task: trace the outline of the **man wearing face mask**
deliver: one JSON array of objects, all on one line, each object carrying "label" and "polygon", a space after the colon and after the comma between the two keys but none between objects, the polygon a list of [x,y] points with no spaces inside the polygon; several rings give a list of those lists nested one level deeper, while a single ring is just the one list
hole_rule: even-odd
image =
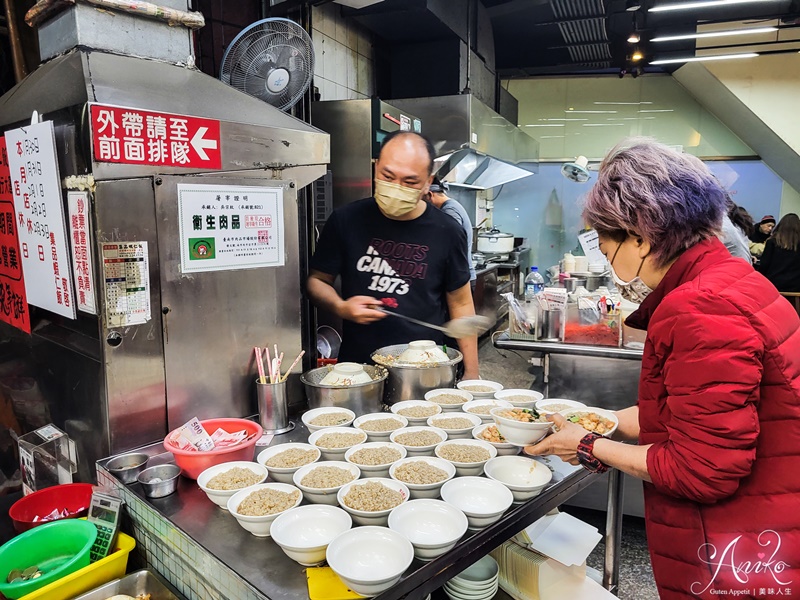
[{"label": "man wearing face mask", "polygon": [[[368,363],[371,355],[377,348],[422,339],[432,339],[438,343],[445,342],[441,332],[389,316],[377,308],[382,305],[398,313],[441,326],[446,320],[475,315],[469,282],[470,274],[465,233],[452,218],[429,206],[423,199],[432,181],[434,151],[429,141],[417,133],[395,132],[384,139],[375,168],[375,197],[362,199],[335,210],[326,223],[311,262],[311,272],[307,282],[308,294],[317,306],[328,310],[344,320],[342,345],[338,357],[340,361]],[[459,350],[463,353],[464,379],[478,378],[477,338],[472,337],[459,340]],[[333,286],[336,276],[341,276],[341,297]]]}]

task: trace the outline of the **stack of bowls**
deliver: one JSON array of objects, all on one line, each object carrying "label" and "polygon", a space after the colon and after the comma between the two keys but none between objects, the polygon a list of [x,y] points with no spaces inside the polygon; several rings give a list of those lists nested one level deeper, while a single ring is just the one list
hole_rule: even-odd
[{"label": "stack of bowls", "polygon": [[488,600],[494,597],[498,590],[499,584],[499,568],[497,563],[492,557],[487,555],[447,582],[443,587],[444,591],[451,600]]},{"label": "stack of bowls", "polygon": [[281,514],[273,521],[270,531],[272,538],[284,551],[292,559],[304,566],[316,566],[325,561],[325,556],[328,545],[341,533],[350,530],[352,521],[348,513],[340,508],[326,505],[307,505],[293,508]]}]

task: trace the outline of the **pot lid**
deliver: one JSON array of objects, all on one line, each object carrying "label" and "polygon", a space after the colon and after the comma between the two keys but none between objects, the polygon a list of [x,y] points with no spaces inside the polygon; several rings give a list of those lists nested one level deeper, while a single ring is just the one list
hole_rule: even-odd
[{"label": "pot lid", "polygon": [[515,237],[511,234],[502,232],[496,229],[494,229],[484,232],[478,234],[478,237],[489,238],[510,238]]}]

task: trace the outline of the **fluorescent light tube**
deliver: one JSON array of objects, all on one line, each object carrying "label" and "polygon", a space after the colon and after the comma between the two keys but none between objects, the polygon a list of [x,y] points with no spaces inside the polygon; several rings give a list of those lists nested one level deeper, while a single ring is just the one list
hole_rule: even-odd
[{"label": "fluorescent light tube", "polygon": [[649,12],[662,12],[667,11],[697,9],[719,7],[728,6],[736,4],[755,3],[763,3],[775,1],[776,0],[703,0],[699,1],[665,4],[655,6],[649,9]]},{"label": "fluorescent light tube", "polygon": [[741,53],[739,54],[704,56],[687,57],[681,58],[656,60],[649,63],[649,64],[654,65],[669,64],[687,62],[712,61],[715,60],[724,60],[742,58],[751,58],[759,56],[757,53]]},{"label": "fluorescent light tube", "polygon": [[778,27],[766,27],[743,29],[710,32],[660,37],[652,38],[651,42],[662,42],[684,40],[695,39],[699,39],[740,35],[755,34],[759,34],[777,31]]}]

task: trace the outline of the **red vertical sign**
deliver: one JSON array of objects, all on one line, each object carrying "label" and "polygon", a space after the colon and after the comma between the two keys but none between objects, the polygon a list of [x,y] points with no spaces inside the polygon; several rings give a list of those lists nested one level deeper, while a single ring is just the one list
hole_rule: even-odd
[{"label": "red vertical sign", "polygon": [[0,135],[0,320],[1,320],[30,334],[31,328],[19,247],[9,165],[5,139]]}]

